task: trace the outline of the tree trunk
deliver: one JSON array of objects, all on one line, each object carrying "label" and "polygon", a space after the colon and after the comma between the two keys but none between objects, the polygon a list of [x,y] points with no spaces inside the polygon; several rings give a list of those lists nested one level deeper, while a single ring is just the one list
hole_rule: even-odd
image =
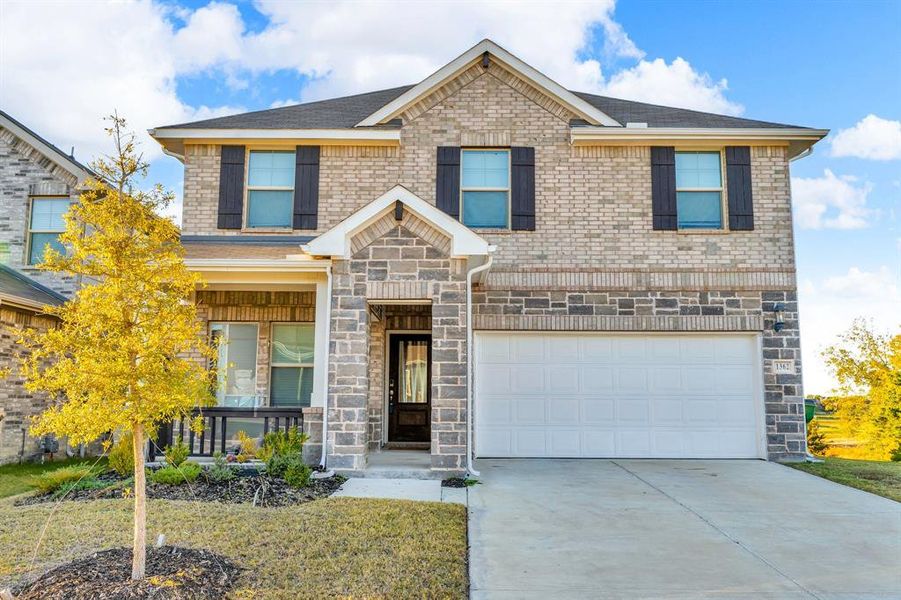
[{"label": "tree trunk", "polygon": [[146,553],[146,493],[143,425],[135,424],[133,428],[134,482],[134,530],[132,576],[132,580],[142,580],[145,575]]}]

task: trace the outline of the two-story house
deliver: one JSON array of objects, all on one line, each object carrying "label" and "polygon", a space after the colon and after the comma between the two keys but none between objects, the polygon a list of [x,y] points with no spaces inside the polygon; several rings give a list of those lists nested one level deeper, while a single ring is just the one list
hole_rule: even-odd
[{"label": "two-story house", "polygon": [[393,448],[421,449],[419,464],[438,474],[463,471],[474,457],[698,457],[800,459],[805,450],[789,165],[828,133],[822,130],[730,117],[569,91],[487,39],[416,85],[154,129],[152,136],[184,165],[183,241],[189,265],[209,282],[196,296],[200,316],[220,346],[218,401],[228,416],[194,442],[196,452],[221,449],[240,429],[257,436],[302,414],[305,428],[326,467],[357,472],[380,464]]},{"label": "two-story house", "polygon": [[70,276],[38,270],[35,266],[41,262],[46,246],[61,248],[58,238],[65,226],[62,216],[78,195],[91,174],[89,169],[5,112],[0,111],[0,371],[10,370],[10,375],[0,378],[0,463],[26,458],[38,451],[37,441],[28,435],[30,418],[48,407],[49,400],[45,395],[27,393],[15,368],[15,354],[21,351],[17,341],[23,327],[44,328],[53,326],[54,318],[43,313],[43,306],[62,303],[80,284]]}]

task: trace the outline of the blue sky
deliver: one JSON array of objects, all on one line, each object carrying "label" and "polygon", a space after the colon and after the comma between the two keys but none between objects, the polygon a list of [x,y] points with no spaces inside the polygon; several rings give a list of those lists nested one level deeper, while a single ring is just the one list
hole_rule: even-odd
[{"label": "blue sky", "polygon": [[571,89],[833,130],[811,156],[792,164],[805,383],[808,393],[825,393],[832,384],[818,353],[857,316],[872,319],[878,328],[898,331],[901,324],[901,229],[901,35],[901,2],[651,2],[596,0],[581,2],[332,2],[224,1],[46,2],[39,0],[4,0],[0,5],[0,107],[85,161],[106,149],[101,117],[117,108],[140,133],[151,166],[150,177],[181,193],[182,166],[142,133],[149,127],[417,82],[483,37],[489,37]]}]

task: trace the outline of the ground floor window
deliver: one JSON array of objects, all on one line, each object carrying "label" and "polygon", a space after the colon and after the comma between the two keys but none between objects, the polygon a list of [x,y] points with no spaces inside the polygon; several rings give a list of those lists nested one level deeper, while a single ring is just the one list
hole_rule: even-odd
[{"label": "ground floor window", "polygon": [[217,368],[218,383],[216,393],[218,406],[254,408],[260,404],[256,390],[258,332],[258,324],[213,322],[210,327],[212,343],[218,349]]},{"label": "ground floor window", "polygon": [[314,339],[314,323],[279,323],[272,326],[270,393],[270,405],[277,406],[305,407],[310,406],[313,383]]}]

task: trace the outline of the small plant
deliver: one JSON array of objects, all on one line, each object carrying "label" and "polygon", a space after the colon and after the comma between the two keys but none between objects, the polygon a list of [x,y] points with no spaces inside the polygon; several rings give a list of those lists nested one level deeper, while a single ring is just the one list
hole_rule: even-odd
[{"label": "small plant", "polygon": [[132,476],[134,472],[133,438],[130,432],[120,434],[119,438],[111,447],[108,454],[108,464],[110,469],[122,477]]},{"label": "small plant", "polygon": [[256,440],[248,435],[245,431],[241,430],[236,433],[239,447],[236,458],[239,463],[243,463],[255,457],[258,449]]},{"label": "small plant", "polygon": [[209,481],[215,483],[223,483],[232,480],[236,475],[235,468],[229,465],[226,459],[222,454],[217,452],[214,456],[213,464],[206,470],[206,476]]},{"label": "small plant", "polygon": [[828,444],[826,441],[825,434],[821,431],[817,418],[813,418],[807,425],[807,447],[810,452],[817,455],[821,455],[825,453],[828,448]]},{"label": "small plant", "polygon": [[91,465],[75,465],[52,470],[32,478],[32,483],[37,490],[42,493],[48,493],[55,492],[67,485],[72,486],[78,482],[88,479],[96,480],[95,478],[96,472]]},{"label": "small plant", "polygon": [[268,433],[264,436],[263,445],[258,454],[259,458],[265,462],[267,472],[270,476],[279,477],[284,477],[288,468],[294,465],[302,465],[302,449],[309,436],[301,432],[295,427],[285,431],[276,431]]},{"label": "small plant", "polygon": [[58,497],[66,494],[72,491],[95,490],[102,489],[109,487],[113,484],[108,481],[102,481],[92,476],[88,476],[78,481],[67,483],[61,486],[55,491],[54,495]]},{"label": "small plant", "polygon": [[169,465],[151,473],[150,478],[153,483],[169,485],[180,485],[186,483],[192,483],[198,478],[201,473],[202,469],[199,464],[191,462],[184,462],[178,467],[171,466]]},{"label": "small plant", "polygon": [[312,473],[312,468],[305,464],[298,458],[288,464],[284,473],[284,479],[291,487],[298,488],[308,487]]},{"label": "small plant", "polygon": [[165,450],[164,453],[166,463],[168,466],[177,467],[181,466],[187,459],[190,453],[190,450],[187,444],[182,441],[179,441],[169,445]]}]

